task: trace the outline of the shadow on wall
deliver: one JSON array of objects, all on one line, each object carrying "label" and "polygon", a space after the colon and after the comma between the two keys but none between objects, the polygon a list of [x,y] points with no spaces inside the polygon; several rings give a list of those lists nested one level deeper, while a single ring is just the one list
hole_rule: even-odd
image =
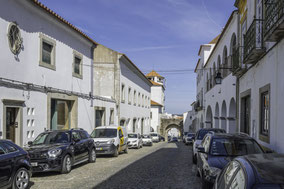
[{"label": "shadow on wall", "polygon": [[[191,171],[192,165],[190,153],[186,153],[182,150],[188,150],[188,148],[184,149],[181,149],[181,145],[185,145],[182,143],[176,143],[173,147],[169,147],[163,148],[131,164],[106,180],[93,188],[93,189],[110,188],[163,188],[185,188],[192,187],[197,189],[200,188],[199,186],[195,187],[193,182],[199,182],[199,179],[188,179],[184,180],[184,177],[195,177],[195,171],[194,173]],[[181,179],[185,181],[181,182]]]}]

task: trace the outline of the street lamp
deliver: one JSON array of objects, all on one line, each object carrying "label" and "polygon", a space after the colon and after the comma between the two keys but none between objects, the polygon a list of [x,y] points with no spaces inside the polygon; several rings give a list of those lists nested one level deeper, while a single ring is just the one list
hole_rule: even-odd
[{"label": "street lamp", "polygon": [[219,71],[216,75],[215,79],[215,83],[218,85],[222,83],[222,79],[223,79],[220,72]]}]

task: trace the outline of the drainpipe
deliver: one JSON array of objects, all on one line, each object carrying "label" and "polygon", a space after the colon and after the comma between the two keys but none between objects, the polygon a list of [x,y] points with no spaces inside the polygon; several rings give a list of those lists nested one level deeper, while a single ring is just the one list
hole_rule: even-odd
[{"label": "drainpipe", "polygon": [[[239,108],[240,110],[239,105],[239,96],[240,80],[239,82],[240,77],[237,73],[236,80],[236,132],[239,132],[240,130],[240,122],[239,118],[240,117],[239,114],[240,116]],[[238,65],[242,67],[242,59],[241,61],[242,53],[242,49],[240,47],[240,38],[241,40],[240,31],[240,17],[238,13],[237,21],[238,25],[237,23],[237,31],[239,51],[241,50],[239,59],[240,65]]]},{"label": "drainpipe", "polygon": [[[90,82],[91,88],[90,86],[91,91],[90,92],[90,96],[93,97],[94,91],[93,92],[94,88],[94,80],[93,82],[94,78],[94,55],[95,51],[94,51],[96,47],[96,46],[94,43],[91,48],[91,70],[90,68],[91,74],[90,72],[91,76],[91,80]],[[93,107],[93,101],[94,101],[92,97],[91,100],[91,105],[89,106]]]}]

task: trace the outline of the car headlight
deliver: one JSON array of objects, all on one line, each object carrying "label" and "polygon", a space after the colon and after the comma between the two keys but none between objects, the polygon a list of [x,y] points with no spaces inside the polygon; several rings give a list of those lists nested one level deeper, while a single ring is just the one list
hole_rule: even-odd
[{"label": "car headlight", "polygon": [[115,141],[115,139],[112,139],[108,141],[107,144],[113,144]]},{"label": "car headlight", "polygon": [[55,158],[61,154],[62,152],[63,151],[59,148],[54,149],[48,151],[48,156],[51,158]]},{"label": "car headlight", "polygon": [[217,177],[220,172],[221,172],[221,169],[220,169],[216,167],[210,167],[209,170],[209,175],[212,177]]}]

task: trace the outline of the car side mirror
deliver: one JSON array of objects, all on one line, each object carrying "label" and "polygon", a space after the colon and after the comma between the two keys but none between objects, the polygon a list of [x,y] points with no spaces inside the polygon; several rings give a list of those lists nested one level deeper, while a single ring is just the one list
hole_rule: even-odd
[{"label": "car side mirror", "polygon": [[197,149],[198,152],[202,153],[206,153],[205,150],[205,148],[201,146],[200,145]]},{"label": "car side mirror", "polygon": [[28,141],[27,145],[28,143],[28,146],[32,146],[33,142],[32,141]]}]

